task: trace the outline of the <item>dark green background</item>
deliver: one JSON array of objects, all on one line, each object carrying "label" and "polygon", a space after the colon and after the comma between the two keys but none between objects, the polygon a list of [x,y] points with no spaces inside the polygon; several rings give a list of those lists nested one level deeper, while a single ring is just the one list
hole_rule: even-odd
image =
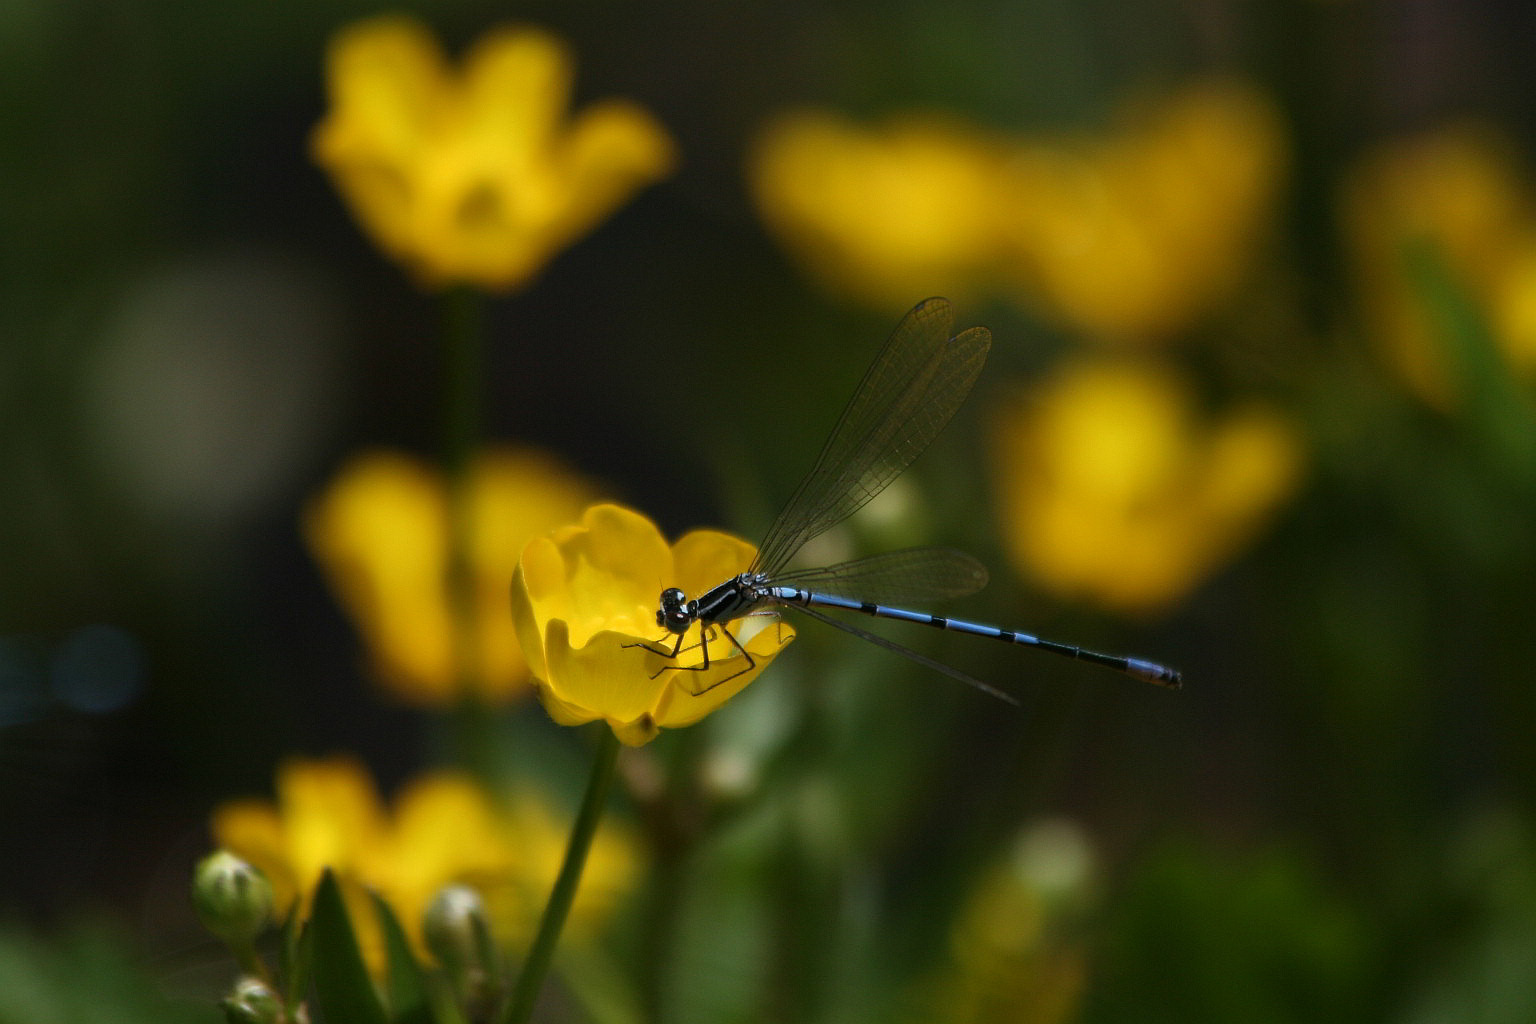
[{"label": "dark green background", "polygon": [[[936,540],[968,547],[995,566],[996,584],[965,613],[1179,663],[1189,688],[1175,697],[1072,666],[940,641],[929,650],[1024,696],[1022,714],[814,630],[758,687],[783,687],[806,715],[796,770],[770,779],[788,808],[818,779],[837,792],[845,832],[821,863],[812,826],[786,825],[683,881],[721,931],[648,955],[690,976],[669,983],[785,1021],[838,1020],[850,974],[886,990],[932,961],[969,878],[1038,814],[1077,820],[1102,856],[1100,888],[1084,933],[1093,966],[1082,1013],[1087,1021],[1523,1021],[1536,1011],[1536,782],[1532,407],[1525,382],[1449,416],[1422,408],[1373,360],[1338,251],[1334,189],[1349,163],[1370,144],[1471,112],[1496,119],[1525,147],[1535,122],[1529,79],[1536,15],[1517,2],[747,3],[687,3],[421,4],[413,8],[456,48],[499,20],[531,20],[564,34],[579,56],[578,101],[621,94],[649,107],[677,138],[681,167],[558,258],[529,290],[491,307],[490,434],[549,447],[674,532],[722,522],[751,537],[789,489],[898,309],[864,310],[819,290],[762,231],[743,188],[742,156],[756,126],[784,106],[815,102],[862,118],[938,104],[1005,131],[1102,124],[1126,92],[1214,71],[1241,73],[1272,95],[1285,113],[1294,158],[1259,290],[1269,313],[1218,312],[1173,348],[1211,394],[1266,392],[1301,418],[1312,450],[1307,482],[1264,538],[1163,620],[1133,626],[1060,605],[1005,572],[987,519],[987,406],[1075,341],[1002,302],[960,312],[995,331],[995,356],[970,410],[918,467]],[[321,52],[332,29],[374,9],[353,4],[58,2],[0,8],[0,832],[0,968],[71,988],[87,962],[105,1000],[138,1006],[137,974],[112,987],[119,943],[179,992],[217,992],[227,969],[191,926],[181,893],[213,802],[264,791],[284,753],[360,752],[388,788],[437,759],[438,728],[375,692],[360,672],[355,639],[299,542],[296,510],[352,452],[380,443],[431,455],[437,448],[437,309],[367,246],[305,149],[322,109]],[[79,710],[50,688],[79,630],[104,622],[121,631],[143,689],[111,714]],[[1450,311],[1445,345],[1477,356],[1486,336],[1430,256],[1420,274],[1427,299]],[[182,320],[167,363],[124,361],[131,325]],[[866,887],[876,906],[867,943],[817,917]],[[124,395],[164,414],[148,440],[121,436],[109,412]],[[139,472],[161,461],[201,468],[156,499],[146,499]],[[574,757],[578,738],[554,734],[531,707],[509,726]],[[702,739],[675,734],[655,746],[668,763],[684,765]],[[727,932],[753,963],[711,963]],[[73,922],[114,921],[115,940]]]}]

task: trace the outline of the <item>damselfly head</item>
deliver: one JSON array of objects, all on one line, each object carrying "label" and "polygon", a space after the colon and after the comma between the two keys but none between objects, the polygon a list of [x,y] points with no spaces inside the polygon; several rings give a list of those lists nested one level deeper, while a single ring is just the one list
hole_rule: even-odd
[{"label": "damselfly head", "polygon": [[676,587],[664,589],[661,593],[659,609],[656,616],[657,624],[674,633],[684,633],[696,616],[689,610],[685,592]]}]

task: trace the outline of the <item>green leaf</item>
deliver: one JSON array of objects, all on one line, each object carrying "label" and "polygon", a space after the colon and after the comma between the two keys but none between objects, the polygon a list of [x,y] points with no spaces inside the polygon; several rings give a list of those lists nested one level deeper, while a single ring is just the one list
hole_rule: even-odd
[{"label": "green leaf", "polygon": [[312,933],[312,970],[316,1002],[325,1020],[337,1024],[387,1024],[388,1020],[365,965],[339,886],[331,872],[327,869],[317,886],[309,929]]},{"label": "green leaf", "polygon": [[387,957],[387,996],[391,1019],[399,1024],[431,1024],[432,1019],[423,972],[411,949],[408,938],[389,904],[374,893],[372,899],[383,930]]},{"label": "green leaf", "polygon": [[1488,315],[1451,270],[1443,251],[1431,242],[1420,238],[1408,246],[1404,256],[1411,281],[1431,318],[1471,426],[1489,453],[1500,461],[1500,467],[1525,484],[1534,484],[1532,467],[1536,465],[1536,434],[1531,430],[1533,410],[1503,354]]},{"label": "green leaf", "polygon": [[299,902],[295,900],[284,920],[278,936],[278,977],[281,983],[282,996],[286,1005],[295,1007],[300,1002],[307,987],[313,946],[312,931],[303,921],[300,913]]}]

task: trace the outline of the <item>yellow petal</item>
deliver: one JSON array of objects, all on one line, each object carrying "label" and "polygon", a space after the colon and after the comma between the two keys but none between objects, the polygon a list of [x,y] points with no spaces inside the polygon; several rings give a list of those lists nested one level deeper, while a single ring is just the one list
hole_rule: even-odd
[{"label": "yellow petal", "polygon": [[[442,703],[456,697],[463,677],[456,668],[447,586],[448,507],[445,480],[417,460],[393,453],[375,451],[353,460],[305,513],[305,536],[365,639],[383,681],[398,693],[421,703]],[[574,516],[591,497],[587,484],[551,457],[526,448],[499,448],[480,453],[471,466],[468,487],[470,563],[478,602],[478,662],[468,676],[479,681],[481,698],[504,701],[527,691],[528,671],[509,610],[507,585],[526,539]]]},{"label": "yellow petal", "polygon": [[441,771],[414,779],[396,799],[393,856],[410,867],[412,874],[426,879],[437,885],[467,871],[491,870],[507,862],[508,854],[497,834],[495,809],[484,789],[472,778],[457,772]]},{"label": "yellow petal", "polygon": [[504,699],[522,691],[530,672],[509,613],[508,582],[515,571],[526,540],[573,517],[593,496],[588,484],[553,457],[533,449],[502,447],[481,452],[472,465],[470,485],[471,561],[480,602],[476,630],[481,644],[478,676],[487,690],[479,696]]},{"label": "yellow petal", "polygon": [[1230,290],[1249,264],[1276,192],[1286,157],[1278,115],[1259,93],[1235,81],[1211,81],[1190,86],[1157,102],[1136,106],[1118,132],[1098,139],[1022,142],[1011,163],[1009,193],[1001,222],[1017,255],[1010,263],[1021,281],[1073,324],[1094,334],[1136,340],[1162,337],[1182,329]]},{"label": "yellow petal", "polygon": [[519,643],[533,675],[540,679],[548,679],[549,671],[544,651],[543,624],[555,619],[568,620],[572,615],[566,578],[566,567],[556,540],[551,537],[539,537],[529,542],[514,573],[511,589],[512,619]]},{"label": "yellow petal", "polygon": [[675,145],[657,120],[637,105],[623,100],[612,100],[590,105],[574,120],[554,155],[555,169],[564,188],[565,204],[550,231],[556,245],[580,236],[608,215],[635,191],[668,175],[676,162]]},{"label": "yellow petal", "polygon": [[[772,616],[751,615],[724,626],[711,626],[708,650],[699,644],[701,625],[695,622],[680,642],[655,623],[662,587],[680,587],[694,596],[743,572],[755,557],[752,545],[717,531],[694,531],[670,550],[650,520],[620,506],[604,504],[589,508],[579,523],[526,545],[513,585],[514,619],[539,673],[541,699],[556,722],[572,725],[603,718],[625,743],[647,743],[663,724],[689,724],[718,707],[752,680],[794,635]],[[730,637],[746,644],[757,663],[751,672],[742,672],[748,661]]]},{"label": "yellow petal", "polygon": [[450,693],[453,675],[450,632],[443,574],[446,557],[446,512],[440,483],[419,462],[393,453],[372,451],[353,460],[326,491],[307,507],[303,523],[307,542],[338,591],[343,604],[363,634],[380,673],[390,686],[419,700],[442,700]]},{"label": "yellow petal", "polygon": [[555,723],[564,726],[577,726],[593,721],[598,716],[588,709],[561,700],[552,687],[546,684],[539,687],[539,699]]},{"label": "yellow petal", "polygon": [[328,51],[327,80],[332,110],[317,132],[316,146],[336,157],[366,155],[406,161],[425,140],[440,107],[447,87],[446,66],[440,47],[425,28],[411,18],[388,15],[360,21],[338,32]]},{"label": "yellow petal", "polygon": [[486,792],[469,777],[453,772],[439,772],[414,779],[397,797],[391,841],[381,847],[367,876],[369,883],[383,894],[419,947],[421,919],[434,896],[449,882],[465,882],[479,887],[489,881],[500,883],[516,863],[514,840],[510,841]]},{"label": "yellow petal", "polygon": [[506,27],[484,34],[465,57],[463,77],[465,129],[484,153],[495,153],[524,170],[546,154],[568,103],[573,71],[572,60],[565,46],[552,34],[528,27]]},{"label": "yellow petal", "polygon": [[650,663],[644,650],[622,646],[635,642],[635,637],[606,630],[592,635],[580,646],[573,645],[565,622],[556,619],[546,628],[545,647],[550,676],[546,681],[548,690],[564,707],[586,715],[586,721],[602,717],[616,728],[629,726],[643,719],[653,721],[666,689],[665,681],[650,678]]},{"label": "yellow petal", "polygon": [[712,664],[708,671],[696,672],[680,669],[671,674],[671,700],[659,709],[656,722],[663,727],[678,727],[692,724],[716,710],[756,679],[772,660],[795,636],[794,631],[775,616],[754,616],[737,620],[728,626],[752,656],[755,665],[747,670],[746,661],[725,638],[720,638],[710,645]]},{"label": "yellow petal", "polygon": [[219,806],[211,816],[210,829],[216,846],[231,851],[261,870],[273,885],[276,905],[282,913],[302,891],[303,885],[294,875],[290,865],[281,820],[271,803],[265,800],[247,799],[226,802]]},{"label": "yellow petal", "polygon": [[636,636],[648,636],[655,632],[654,617],[660,592],[672,575],[672,557],[664,539],[650,520],[618,505],[598,504],[583,513],[581,531],[570,535],[561,545],[569,591],[569,626],[572,646],[583,647],[597,630],[615,629]]},{"label": "yellow petal", "polygon": [[327,66],[331,108],[312,135],[311,146],[315,160],[329,172],[363,226],[388,256],[412,262],[416,245],[413,212],[420,200],[419,154],[432,145],[443,106],[448,100],[447,73],[443,56],[435,41],[419,24],[407,18],[386,16],[362,21],[338,33],[329,49]]},{"label": "yellow petal", "polygon": [[[391,813],[386,814],[361,766],[346,757],[321,761],[292,760],[279,771],[279,802],[235,801],[220,807],[213,817],[214,834],[268,873],[285,906],[295,891],[310,896],[322,865],[334,869],[370,971],[380,977],[386,960],[382,929],[372,906],[372,893],[384,897],[420,949],[420,914],[442,886],[454,881],[470,883],[487,898],[497,940],[526,946],[563,853],[566,821],[558,821],[537,792],[514,792],[497,804],[470,778],[454,772],[435,773],[413,780],[402,790]],[[624,893],[636,870],[633,837],[617,822],[605,822],[595,841],[572,916],[588,934]],[[301,837],[319,828],[335,842],[318,864],[315,849]]]},{"label": "yellow petal", "polygon": [[458,72],[450,72],[436,44],[418,23],[404,18],[373,19],[338,35],[330,54],[332,109],[314,133],[314,158],[329,171],[357,217],[387,255],[403,264],[428,288],[467,283],[499,291],[525,284],[556,251],[592,226],[638,188],[663,175],[672,164],[671,142],[655,121],[631,104],[603,103],[565,124],[572,73],[572,59],[558,38],[533,28],[511,27],[490,32],[469,49]]},{"label": "yellow petal", "polygon": [[874,301],[935,291],[961,296],[975,290],[978,279],[996,256],[1000,150],[987,135],[957,121],[927,117],[905,118],[880,128],[865,128],[831,115],[810,111],[784,115],[763,130],[753,148],[749,163],[754,199],[767,225],[793,251],[834,284]]},{"label": "yellow petal", "polygon": [[652,716],[645,715],[631,723],[609,723],[616,737],[627,746],[637,747],[647,744],[659,734],[659,728]]},{"label": "yellow petal", "polygon": [[755,546],[732,535],[710,530],[697,530],[684,534],[673,547],[675,584],[691,596],[697,596],[747,570],[755,556]]},{"label": "yellow petal", "polygon": [[997,442],[1000,489],[1010,552],[1020,568],[1045,587],[1067,597],[1084,598],[1125,613],[1142,614],[1165,609],[1246,544],[1272,510],[1292,492],[1299,478],[1301,458],[1294,428],[1276,412],[1255,402],[1205,425],[1195,421],[1193,397],[1179,379],[1159,368],[1125,363],[1083,362],[1062,369],[1038,403],[1011,413],[1002,423]]},{"label": "yellow petal", "polygon": [[358,863],[364,852],[377,842],[385,827],[385,815],[373,782],[361,764],[350,758],[340,757],[319,760],[291,759],[279,768],[277,787],[278,806],[283,817],[288,856],[301,880],[311,886],[325,866],[345,871]]}]

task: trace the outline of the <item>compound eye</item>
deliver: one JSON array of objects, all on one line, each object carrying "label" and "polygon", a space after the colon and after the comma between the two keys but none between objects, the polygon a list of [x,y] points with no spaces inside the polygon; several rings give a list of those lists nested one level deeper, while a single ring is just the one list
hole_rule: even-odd
[{"label": "compound eye", "polygon": [[676,587],[663,590],[660,597],[660,607],[657,613],[657,624],[677,634],[686,631],[693,619],[693,613],[690,609],[684,591]]}]

